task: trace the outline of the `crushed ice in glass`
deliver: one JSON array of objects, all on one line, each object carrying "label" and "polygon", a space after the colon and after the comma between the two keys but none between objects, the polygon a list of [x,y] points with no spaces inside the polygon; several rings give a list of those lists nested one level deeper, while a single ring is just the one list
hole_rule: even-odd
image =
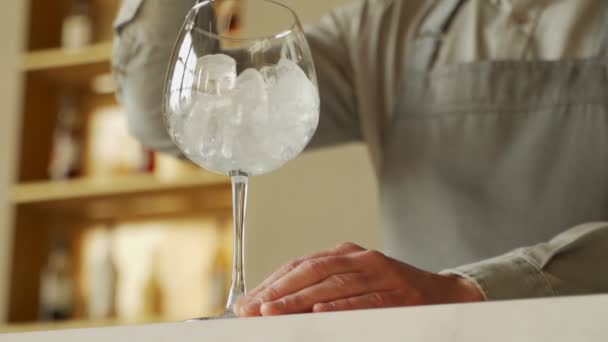
[{"label": "crushed ice in glass", "polygon": [[259,71],[253,68],[245,70],[237,75],[235,60],[226,55],[208,55],[198,59],[194,75],[194,83],[197,87],[193,92],[186,113],[175,113],[170,117],[172,133],[175,141],[186,155],[190,159],[204,168],[225,174],[235,171],[241,171],[253,175],[263,174],[278,168],[301,153],[314,134],[319,120],[319,95],[316,87],[297,64],[287,59],[281,59],[277,65],[264,67]]}]

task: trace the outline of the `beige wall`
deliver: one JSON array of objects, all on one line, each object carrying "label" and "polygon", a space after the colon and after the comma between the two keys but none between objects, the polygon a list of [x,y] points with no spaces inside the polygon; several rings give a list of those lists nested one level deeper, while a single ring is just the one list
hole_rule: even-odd
[{"label": "beige wall", "polygon": [[[335,245],[344,241],[352,241],[374,249],[382,249],[375,179],[365,146],[361,145],[352,145],[308,153],[272,174],[252,179],[251,183],[247,222],[247,272],[248,287],[255,285],[279,265],[293,258]],[[316,22],[323,13],[347,0],[288,0],[283,2],[293,7],[299,15],[303,23]]]},{"label": "beige wall", "polygon": [[13,178],[16,163],[18,115],[19,111],[21,88],[21,81],[18,67],[20,62],[20,54],[22,50],[25,7],[27,1],[19,0],[4,0],[0,5],[0,75],[2,75],[2,82],[0,82],[0,322],[4,322],[6,318],[7,301],[9,280],[8,274],[11,254],[10,241],[12,237],[12,210],[8,201],[8,187]]},{"label": "beige wall", "polygon": [[318,21],[321,16],[333,8],[355,1],[353,0],[280,0],[279,2],[288,6],[296,12],[301,22],[304,24],[314,23]]},{"label": "beige wall", "polygon": [[382,249],[375,180],[365,147],[361,145],[353,145],[346,147],[334,148],[322,151],[307,153],[274,173],[251,180],[246,233],[247,278],[249,287],[255,285],[278,266],[288,260],[333,246],[344,241],[351,241],[369,248]]}]

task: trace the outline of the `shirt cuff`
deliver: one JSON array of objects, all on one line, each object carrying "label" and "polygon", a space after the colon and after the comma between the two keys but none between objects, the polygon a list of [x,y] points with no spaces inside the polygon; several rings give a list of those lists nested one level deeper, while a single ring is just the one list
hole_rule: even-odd
[{"label": "shirt cuff", "polygon": [[441,274],[452,274],[460,276],[474,283],[483,295],[486,300],[501,300],[554,296],[554,292],[542,271],[524,257],[519,250],[505,255],[448,270],[442,271]]}]

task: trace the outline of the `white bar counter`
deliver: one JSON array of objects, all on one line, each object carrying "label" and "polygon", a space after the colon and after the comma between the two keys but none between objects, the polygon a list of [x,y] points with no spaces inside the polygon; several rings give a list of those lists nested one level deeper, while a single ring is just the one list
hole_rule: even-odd
[{"label": "white bar counter", "polygon": [[0,342],[30,342],[34,341],[55,342],[171,342],[192,341],[201,342],[210,341],[285,342],[289,341],[304,342],[368,341],[379,342],[447,342],[451,341],[476,342],[539,342],[543,341],[560,342],[608,342],[608,295],[495,302],[473,304],[447,305],[377,310],[356,311],[325,314],[311,314],[266,318],[219,320],[191,323],[179,323],[124,327],[102,328],[0,335]]}]

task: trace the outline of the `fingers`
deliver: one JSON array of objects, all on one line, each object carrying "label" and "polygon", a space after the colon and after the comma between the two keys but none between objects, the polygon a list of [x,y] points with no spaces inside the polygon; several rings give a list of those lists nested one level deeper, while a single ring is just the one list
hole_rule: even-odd
[{"label": "fingers", "polygon": [[301,264],[295,269],[276,281],[275,283],[268,287],[257,296],[263,302],[273,301],[282,297],[318,283],[333,275],[349,272],[353,270],[354,266],[351,260],[347,257],[335,257],[331,256],[317,259],[309,260]]},{"label": "fingers", "polygon": [[457,298],[464,297],[469,286],[462,286],[463,281],[459,278],[441,276],[418,269],[412,266],[386,256],[378,251],[367,250],[352,244],[344,244],[334,249],[315,254],[307,258],[292,262],[276,272],[257,288],[237,303],[234,307],[235,312],[240,316],[276,315],[306,312],[324,312],[431,304],[450,302],[445,294],[454,292]]},{"label": "fingers", "polygon": [[406,297],[402,292],[396,291],[391,292],[374,292],[359,296],[341,299],[325,303],[318,303],[313,306],[313,312],[326,312],[339,311],[380,308],[393,307],[408,305]]},{"label": "fingers", "polygon": [[[307,257],[290,262],[282,267],[268,278],[260,285],[238,300],[234,307],[235,312],[241,316],[257,316],[261,314],[259,310],[263,300],[266,301],[272,301],[277,299],[284,294],[289,294],[299,290],[306,286],[315,284],[326,278],[331,266],[325,266],[330,261],[317,261],[324,258],[343,256],[355,252],[363,251],[366,249],[351,243],[344,243],[334,248],[311,255]],[[347,260],[336,260],[337,264],[332,270],[342,273],[347,271],[349,267]],[[291,280],[282,280],[289,275]],[[302,272],[293,272],[297,269]],[[311,273],[313,278],[308,278]],[[291,273],[295,273],[295,276],[291,276]]]},{"label": "fingers", "polygon": [[293,314],[293,313],[310,312],[316,303],[321,303],[345,297],[358,296],[366,292],[375,290],[375,286],[368,277],[361,273],[345,273],[330,276],[318,284],[305,288],[295,293],[283,297],[278,300],[262,304],[260,308],[261,314],[265,316],[270,315]]},{"label": "fingers", "polygon": [[[314,285],[322,282],[327,279],[334,279],[334,282],[325,284],[325,287],[321,287],[321,290],[325,290],[331,284],[335,288],[344,288],[348,279],[345,279],[337,277],[331,278],[333,276],[351,272],[355,269],[352,260],[346,256],[329,256],[305,261],[271,285],[266,288],[261,292],[252,300],[248,302],[241,302],[239,308],[243,316],[256,316],[261,314],[261,305],[264,303],[273,302],[302,290],[306,289],[307,298],[312,299],[309,295],[311,289],[319,291],[319,287]],[[285,305],[282,309],[276,309],[282,311],[295,313],[303,310],[311,310],[313,304],[322,301],[343,297],[344,296],[325,297],[307,305],[308,301],[300,301],[301,297],[297,296],[293,299],[297,301],[296,306],[291,309],[291,302],[280,301],[274,305]],[[325,291],[323,293],[327,294],[329,292]],[[313,295],[318,292],[312,292]]]},{"label": "fingers", "polygon": [[309,256],[295,260],[282,266],[275,272],[259,285],[248,293],[248,297],[253,297],[258,295],[262,291],[277,280],[293,270],[301,264],[306,261],[329,256],[338,256],[365,250],[361,247],[351,243],[343,243],[334,248],[328,250],[313,254]]}]

